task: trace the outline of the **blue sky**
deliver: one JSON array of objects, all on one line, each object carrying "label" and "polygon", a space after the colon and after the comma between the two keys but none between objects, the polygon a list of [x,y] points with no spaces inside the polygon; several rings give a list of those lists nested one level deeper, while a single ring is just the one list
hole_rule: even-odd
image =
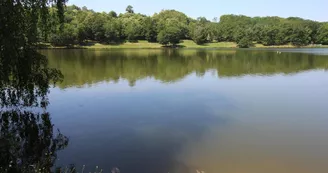
[{"label": "blue sky", "polygon": [[241,14],[249,16],[278,16],[285,17],[294,16],[320,21],[328,21],[328,0],[69,0],[68,4],[74,4],[81,7],[84,6],[99,12],[105,11],[106,12],[113,10],[119,13],[124,13],[127,5],[132,5],[136,13],[151,15],[164,9],[174,9],[182,12],[191,17],[196,18],[200,16],[204,16],[208,19],[212,19],[215,17],[219,17],[224,14]]}]

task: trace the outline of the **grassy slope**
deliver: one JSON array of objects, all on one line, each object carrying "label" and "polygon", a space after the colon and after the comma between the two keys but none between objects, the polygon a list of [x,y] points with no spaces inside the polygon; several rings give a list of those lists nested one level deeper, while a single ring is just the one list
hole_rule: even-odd
[{"label": "grassy slope", "polygon": [[[162,45],[158,43],[150,43],[147,41],[141,40],[135,43],[126,42],[121,44],[102,44],[94,42],[91,42],[90,45],[86,46],[75,46],[72,48],[77,48],[98,49],[116,49],[125,48],[146,49],[155,49],[162,48]],[[195,44],[192,40],[184,40],[178,45],[184,48],[236,48],[237,44],[233,42],[223,42],[207,43],[203,45],[199,45]],[[255,48],[294,48],[296,47],[291,45],[271,46],[265,46],[261,44],[254,44]],[[312,46],[308,45],[310,46],[305,46],[306,48],[317,47],[328,47],[327,45],[323,46]],[[64,47],[54,47],[50,46],[47,48],[66,48]]]},{"label": "grassy slope", "polygon": [[[122,48],[162,48],[162,45],[158,43],[150,43],[146,41],[142,40],[139,41],[135,43],[132,43],[128,42],[120,44],[108,45],[96,43],[94,45],[88,46],[82,46],[82,48],[95,49],[103,49]],[[185,48],[235,48],[236,46],[236,44],[231,42],[227,42],[211,43],[207,43],[203,45],[198,45],[193,42],[194,41],[188,40],[184,40],[183,42],[178,45]]]}]

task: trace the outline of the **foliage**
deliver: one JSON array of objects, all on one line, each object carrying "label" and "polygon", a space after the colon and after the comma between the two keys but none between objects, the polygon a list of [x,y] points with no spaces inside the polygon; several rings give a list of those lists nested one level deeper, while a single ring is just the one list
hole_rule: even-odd
[{"label": "foliage", "polygon": [[115,11],[111,11],[108,13],[109,17],[114,18],[118,17],[116,12]]},{"label": "foliage", "polygon": [[[47,58],[39,53],[36,49],[36,46],[40,35],[38,31],[43,30],[41,36],[45,37],[50,32],[45,30],[49,28],[52,24],[57,24],[57,33],[66,35],[66,32],[71,32],[71,28],[64,25],[64,0],[27,0],[21,1],[4,0],[0,2],[0,50],[0,145],[0,173],[31,173],[37,170],[49,173],[56,160],[56,152],[66,147],[68,143],[68,139],[60,133],[55,134],[53,130],[50,115],[46,110],[49,103],[47,96],[51,82],[55,83],[62,80],[62,74],[56,69],[49,68]],[[55,5],[56,7],[56,13],[52,13],[49,7]],[[56,20],[52,20],[55,15]]]},{"label": "foliage", "polygon": [[102,41],[105,39],[105,35],[104,31],[105,31],[103,26],[107,18],[108,17],[104,14],[98,13],[89,13],[86,17],[83,23],[86,28],[87,38],[90,39],[98,41]]},{"label": "foliage", "polygon": [[126,9],[126,12],[129,13],[134,13],[133,7],[130,5],[128,5]]},{"label": "foliage", "polygon": [[189,34],[191,38],[195,43],[199,45],[203,44],[207,42],[208,36],[210,36],[210,23],[206,18],[202,17],[200,17],[196,22],[192,22],[189,24],[189,28],[190,34]]},{"label": "foliage", "polygon": [[[288,18],[274,17],[250,17],[242,15],[222,15],[219,20],[216,19],[212,22],[203,17],[193,19],[181,12],[174,10],[163,10],[151,16],[147,16],[139,13],[135,13],[132,6],[126,7],[126,13],[117,15],[116,11],[104,12],[100,13],[89,10],[86,7],[80,8],[74,5],[63,8],[65,15],[60,21],[57,14],[58,9],[54,7],[49,10],[49,14],[50,18],[47,19],[47,25],[43,25],[42,19],[38,21],[38,32],[39,40],[45,41],[49,41],[49,39],[67,42],[60,45],[69,45],[73,42],[83,44],[84,41],[91,40],[101,42],[114,42],[126,40],[132,42],[139,40],[147,40],[151,42],[155,42],[159,40],[167,40],[164,35],[167,31],[168,26],[173,27],[175,31],[179,30],[179,38],[191,40],[198,44],[217,41],[222,42],[239,42],[243,39],[246,32],[251,41],[269,46],[273,46],[289,44],[297,46],[302,46],[310,44],[327,44],[324,23],[293,17]],[[66,36],[60,32],[68,28],[74,28],[73,37],[65,39]],[[55,33],[59,36],[53,36],[49,37],[50,33]],[[162,43],[168,44],[167,41],[162,41]],[[63,20],[65,24],[59,24]]]},{"label": "foliage", "polygon": [[119,19],[122,23],[123,36],[128,40],[133,42],[137,40],[142,38],[142,39],[146,38],[144,36],[144,31],[145,27],[144,25],[146,18],[146,16],[139,14],[127,13],[123,15],[121,15]]},{"label": "foliage", "polygon": [[[0,14],[0,45],[1,49],[0,54],[0,106],[11,104],[13,106],[22,105],[20,106],[42,105],[46,105],[47,101],[44,95],[46,95],[49,87],[48,84],[52,81],[56,82],[61,77],[59,72],[56,70],[47,68],[47,58],[38,53],[35,46],[38,40],[37,27],[38,18],[49,17],[47,12],[48,6],[45,4],[49,3],[44,1],[39,1],[31,8],[29,4],[36,1],[23,1],[27,3],[18,3],[8,0],[6,1],[1,1],[0,6],[2,10]],[[37,95],[43,95],[41,99],[37,99]],[[56,3],[60,5],[63,5],[61,1]]]},{"label": "foliage", "polygon": [[322,25],[318,31],[318,35],[317,38],[319,43],[326,45],[328,45],[328,23],[327,23],[323,25]]},{"label": "foliage", "polygon": [[121,24],[119,20],[115,18],[112,18],[112,19],[108,21],[104,24],[105,36],[105,40],[107,43],[118,42],[120,39],[121,34],[122,30],[122,28]]},{"label": "foliage", "polygon": [[157,38],[156,24],[154,20],[150,17],[146,17],[144,21],[145,37],[146,40],[150,42],[156,42]]},{"label": "foliage", "polygon": [[238,47],[241,48],[248,48],[252,45],[252,41],[249,37],[245,37],[241,39],[240,39],[238,43]]},{"label": "foliage", "polygon": [[165,45],[172,44],[173,47],[177,46],[175,45],[179,43],[180,43],[181,31],[178,27],[171,24],[169,24],[166,26],[160,31],[157,37],[158,42],[161,44]]},{"label": "foliage", "polygon": [[173,10],[164,10],[159,13],[160,14],[155,14],[153,17],[156,23],[157,32],[159,33],[167,27],[167,25],[175,25],[173,26],[179,29],[179,34],[181,38],[182,39],[186,38],[188,35],[189,34],[188,27],[190,21],[188,17],[183,13]]},{"label": "foliage", "polygon": [[52,34],[52,36],[50,38],[50,43],[55,46],[69,46],[75,44],[78,39],[79,34],[78,31],[80,31],[76,28],[73,28],[72,25],[65,24],[61,32],[59,30],[57,34]]},{"label": "foliage", "polygon": [[206,31],[206,28],[203,26],[196,26],[193,30],[191,36],[192,39],[195,43],[200,45],[206,43],[207,39],[207,35],[208,35]]},{"label": "foliage", "polygon": [[301,46],[306,45],[310,43],[310,37],[311,31],[310,29],[306,27],[306,28],[299,26],[297,26],[293,28],[292,32],[289,36],[289,40],[293,45],[297,46]]},{"label": "foliage", "polygon": [[220,17],[220,32],[222,39],[222,41],[233,41],[237,42],[239,37],[236,37],[239,33],[241,31],[250,26],[251,26],[252,22],[250,17],[245,16],[241,15],[224,15]]}]

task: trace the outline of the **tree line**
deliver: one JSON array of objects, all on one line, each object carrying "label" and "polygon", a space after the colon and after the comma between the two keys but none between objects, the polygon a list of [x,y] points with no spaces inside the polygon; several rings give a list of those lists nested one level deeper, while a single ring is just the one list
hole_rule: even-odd
[{"label": "tree line", "polygon": [[297,17],[282,18],[280,17],[250,17],[242,15],[224,15],[219,18],[215,18],[211,21],[204,17],[200,17],[196,19],[189,17],[183,13],[175,10],[164,10],[151,16],[135,13],[132,6],[128,6],[125,13],[118,14],[114,11],[100,13],[83,7],[81,8],[74,5],[65,7],[64,20],[61,24],[56,14],[57,8],[54,7],[49,9],[49,13],[52,17],[48,20],[46,26],[50,29],[39,29],[40,33],[40,41],[45,42],[49,42],[56,46],[67,46],[77,44],[86,44],[87,40],[97,41],[102,43],[111,44],[118,44],[126,41],[133,42],[140,40],[146,40],[150,42],[157,42],[163,45],[170,46],[175,46],[184,39],[189,39],[200,45],[209,42],[221,42],[225,41],[232,42],[236,42],[238,46],[244,48],[249,47],[256,43],[262,44],[266,46],[291,44],[297,46],[302,46],[312,44],[328,44],[328,23],[302,19]]}]

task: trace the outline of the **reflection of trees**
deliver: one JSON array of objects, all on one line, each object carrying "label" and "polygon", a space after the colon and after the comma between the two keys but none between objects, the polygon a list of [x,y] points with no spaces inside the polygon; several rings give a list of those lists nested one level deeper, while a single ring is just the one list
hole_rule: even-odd
[{"label": "reflection of trees", "polygon": [[278,54],[274,52],[262,51],[240,51],[228,50],[224,51],[210,50],[206,51],[186,50],[181,51],[169,50],[148,50],[100,51],[71,50],[58,50],[54,51],[48,51],[42,52],[49,57],[50,66],[61,69],[64,75],[66,80],[62,83],[62,87],[75,86],[80,86],[106,80],[117,82],[120,79],[127,79],[132,87],[136,81],[144,78],[151,77],[164,82],[173,82],[181,79],[195,71],[198,76],[202,76],[207,70],[212,69],[217,70],[219,77],[229,77],[247,75],[271,75],[279,73],[289,74],[311,69],[328,69],[328,60],[326,56],[319,56],[310,54],[294,53],[288,53]]},{"label": "reflection of trees", "polygon": [[43,108],[47,107],[47,98],[46,98],[49,87],[49,82],[56,82],[61,80],[62,76],[60,72],[55,69],[51,69],[47,67],[47,62],[46,58],[42,55],[33,50],[23,50],[19,53],[26,54],[25,58],[19,59],[19,63],[15,63],[15,60],[10,60],[13,62],[7,62],[6,67],[5,65],[1,67],[0,94],[0,101],[2,107],[7,106],[28,106],[39,106]]},{"label": "reflection of trees", "polygon": [[62,74],[57,70],[48,68],[46,58],[30,48],[26,48],[18,51],[19,57],[11,56],[8,51],[7,57],[1,56],[2,62],[6,62],[6,65],[2,65],[0,69],[0,108],[0,172],[11,172],[15,173],[26,172],[35,172],[35,170],[42,169],[42,172],[49,172],[53,165],[56,159],[56,152],[65,147],[68,143],[68,139],[60,133],[53,134],[53,126],[51,122],[50,115],[46,110],[48,104],[47,94],[49,90],[50,81],[54,83],[62,79]]},{"label": "reflection of trees", "polygon": [[22,56],[19,61],[7,60],[5,56],[0,59],[9,63],[5,66],[1,66],[0,91],[0,144],[0,172],[11,172],[15,173],[26,172],[35,172],[36,169],[42,169],[42,172],[49,172],[53,165],[56,159],[56,152],[68,145],[68,139],[60,133],[53,134],[53,126],[50,118],[50,114],[45,111],[48,104],[47,94],[49,90],[49,86],[50,82],[58,82],[62,77],[59,71],[47,67],[47,62],[46,58],[35,51],[31,49],[26,49],[19,52]]},{"label": "reflection of trees", "polygon": [[56,83],[61,80],[62,76],[58,70],[48,68],[48,63],[45,57],[36,51],[35,46],[37,39],[37,29],[36,27],[38,20],[47,20],[48,5],[56,2],[58,7],[62,7],[64,1],[34,1],[36,0],[16,1],[5,0],[0,3],[1,14],[0,12],[0,108],[0,172],[7,173],[36,172],[37,169],[42,169],[38,172],[49,172],[56,159],[56,152],[68,145],[68,139],[60,133],[54,134],[50,116],[45,110],[48,104],[47,93],[49,92],[50,82]]},{"label": "reflection of trees", "polygon": [[40,169],[44,172],[50,172],[50,170],[54,165],[56,158],[56,152],[61,149],[67,146],[68,142],[66,137],[59,133],[54,138],[53,129],[51,122],[49,113],[42,113],[40,114],[29,111],[12,110],[1,112],[1,120],[0,118],[1,126],[0,130],[1,139],[0,172],[33,172]]},{"label": "reflection of trees", "polygon": [[30,53],[26,54],[26,59],[21,60],[21,63],[11,63],[5,68],[1,68],[0,89],[0,154],[0,172],[11,172],[15,173],[26,172],[35,172],[36,169],[42,169],[42,172],[49,172],[53,165],[56,159],[56,152],[68,145],[68,139],[60,133],[53,134],[53,126],[51,122],[50,115],[46,110],[48,103],[47,94],[49,90],[49,83],[57,81],[61,79],[61,74],[56,70],[48,68],[45,57],[29,49]]}]

